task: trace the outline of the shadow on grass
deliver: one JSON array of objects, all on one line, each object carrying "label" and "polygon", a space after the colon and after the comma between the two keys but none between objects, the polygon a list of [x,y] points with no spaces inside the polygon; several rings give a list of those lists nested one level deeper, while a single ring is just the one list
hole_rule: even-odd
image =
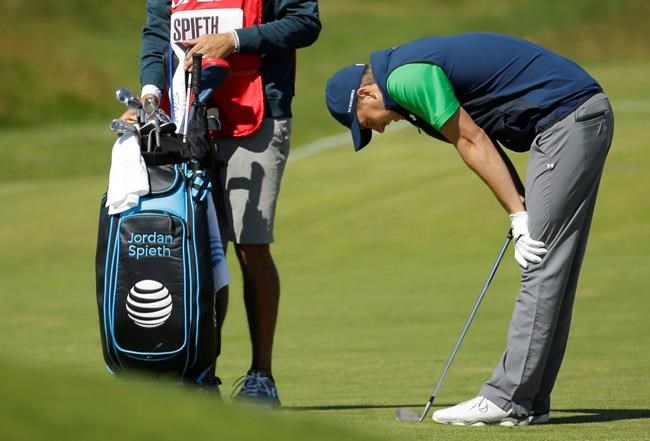
[{"label": "shadow on grass", "polygon": [[[283,407],[283,409],[294,411],[316,411],[345,410],[378,409],[389,409],[410,408],[422,410],[424,407],[424,403],[418,404],[363,404],[341,405],[308,406],[293,406]],[[451,406],[451,404],[438,404],[434,407],[444,407]]]},{"label": "shadow on grass", "polygon": [[[596,423],[650,418],[650,409],[552,409],[550,424],[556,425],[569,424]],[[353,404],[349,405],[298,406],[290,406],[282,408],[291,411],[328,411],[351,410],[378,409],[391,409],[410,408],[421,411],[425,407],[421,404]],[[454,404],[437,404],[432,408],[441,408],[451,406]],[[564,416],[560,414],[579,414],[575,415]]]},{"label": "shadow on grass", "polygon": [[[550,424],[556,425],[567,424],[595,423],[639,419],[646,419],[650,418],[650,409],[552,409]],[[562,416],[557,416],[564,413],[578,414],[580,415]]]}]

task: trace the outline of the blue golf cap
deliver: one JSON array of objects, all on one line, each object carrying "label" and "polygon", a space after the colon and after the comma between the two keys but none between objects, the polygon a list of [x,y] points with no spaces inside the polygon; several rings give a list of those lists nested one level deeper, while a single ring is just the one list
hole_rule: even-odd
[{"label": "blue golf cap", "polygon": [[370,142],[372,135],[372,129],[361,129],[355,112],[357,99],[357,91],[361,83],[362,77],[367,65],[363,64],[355,64],[344,68],[335,73],[328,81],[326,87],[326,102],[331,115],[339,122],[351,130],[355,152],[366,146]]}]

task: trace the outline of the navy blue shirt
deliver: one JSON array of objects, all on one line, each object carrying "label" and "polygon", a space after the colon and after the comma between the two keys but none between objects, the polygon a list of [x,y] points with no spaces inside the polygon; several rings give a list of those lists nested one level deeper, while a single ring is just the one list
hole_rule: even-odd
[{"label": "navy blue shirt", "polygon": [[590,97],[602,91],[600,85],[576,63],[533,43],[514,37],[490,33],[469,33],[451,36],[424,38],[390,49],[373,53],[370,58],[375,79],[384,96],[386,107],[402,114],[413,124],[423,129],[429,135],[444,139],[442,135],[422,119],[411,114],[400,106],[391,98],[386,85],[387,77],[398,67],[411,63],[429,63],[439,66],[448,77],[460,104],[489,136],[511,150],[528,151],[535,136],[576,109]]},{"label": "navy blue shirt", "polygon": [[[317,0],[263,0],[262,25],[237,30],[241,53],[253,52],[262,54],[261,74],[263,78],[265,95],[265,116],[277,118],[291,116],[291,102],[294,95],[295,61],[295,49],[308,46],[315,42],[320,32],[321,26],[318,9]],[[142,85],[153,84],[163,90],[165,85],[165,79],[162,58],[163,51],[169,43],[170,31],[171,0],[146,0],[147,21],[143,29],[140,68],[140,80]]]}]

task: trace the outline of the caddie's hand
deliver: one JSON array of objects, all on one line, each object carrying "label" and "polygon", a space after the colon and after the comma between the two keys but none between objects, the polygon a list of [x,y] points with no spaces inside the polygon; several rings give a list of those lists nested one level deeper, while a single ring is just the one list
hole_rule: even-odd
[{"label": "caddie's hand", "polygon": [[135,123],[137,120],[137,114],[135,109],[128,109],[118,118],[121,120],[131,123]]},{"label": "caddie's hand", "polygon": [[186,55],[184,62],[184,68],[189,71],[192,67],[192,57],[194,53],[199,53],[206,57],[214,57],[227,58],[235,49],[235,38],[231,32],[226,33],[206,34],[196,39],[185,41],[184,44],[192,47]]},{"label": "caddie's hand", "polygon": [[522,211],[510,215],[512,233],[515,247],[514,253],[515,259],[522,268],[526,269],[529,263],[540,263],[547,251],[543,242],[535,240],[530,237],[528,226],[528,215],[526,211]]}]

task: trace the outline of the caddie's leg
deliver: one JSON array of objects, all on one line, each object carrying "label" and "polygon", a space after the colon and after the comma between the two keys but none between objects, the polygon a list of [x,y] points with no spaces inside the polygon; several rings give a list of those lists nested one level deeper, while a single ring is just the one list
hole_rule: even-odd
[{"label": "caddie's leg", "polygon": [[[583,235],[588,233],[597,187],[613,134],[613,116],[606,95],[600,94],[591,98],[576,111],[538,136],[532,146],[529,158],[526,187],[526,199],[531,237],[544,241],[549,251],[540,264],[534,264],[522,271],[522,287],[518,296],[509,330],[506,350],[491,379],[482,386],[481,394],[505,410],[513,409],[515,414],[526,414],[531,410],[534,397],[538,395],[550,352],[554,352],[554,363],[558,363],[555,375],[549,369],[549,377],[556,375],[566,343],[575,287],[586,239]],[[558,328],[558,339],[554,340]]]},{"label": "caddie's leg", "polygon": [[237,244],[236,250],[243,276],[244,297],[253,352],[252,356],[251,369],[272,375],[272,355],[274,335],[277,318],[280,293],[280,285],[278,273],[270,252],[269,244],[259,245],[253,245]]},{"label": "caddie's leg", "polygon": [[224,226],[222,230],[225,238],[235,243],[235,251],[239,261],[244,285],[244,296],[251,337],[252,353],[251,370],[258,371],[271,375],[273,342],[280,292],[279,276],[271,254],[270,245],[274,239],[273,233],[276,207],[282,178],[289,152],[291,120],[265,118],[260,128],[250,136],[221,140],[217,152],[217,161],[227,165],[221,178],[224,188]]}]

